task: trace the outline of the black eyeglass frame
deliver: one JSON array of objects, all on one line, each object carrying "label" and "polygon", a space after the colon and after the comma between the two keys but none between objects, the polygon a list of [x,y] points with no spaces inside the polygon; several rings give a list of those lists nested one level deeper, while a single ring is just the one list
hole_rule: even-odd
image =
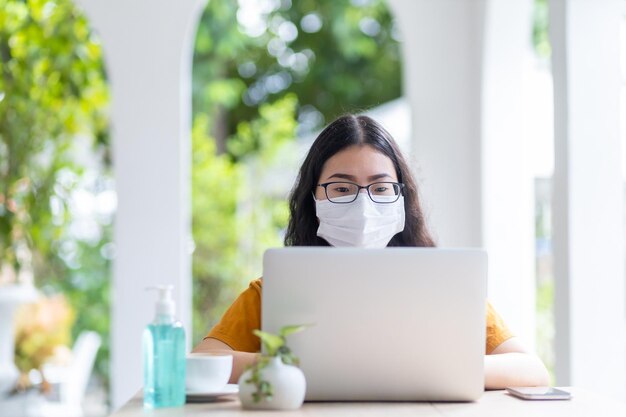
[{"label": "black eyeglass frame", "polygon": [[[318,187],[323,187],[326,196],[329,202],[336,204],[348,204],[353,202],[357,199],[361,189],[365,189],[371,201],[377,204],[389,204],[394,203],[403,195],[403,191],[405,186],[403,183],[386,181],[379,181],[371,183],[365,186],[360,185],[349,181],[335,181],[331,182],[317,184]],[[333,184],[349,184],[353,185],[357,187],[357,191],[354,195],[354,199],[350,201],[340,202],[332,201],[328,194],[327,187]],[[390,184],[394,186],[396,185],[399,187],[399,191],[397,195],[395,200],[391,201],[375,201],[370,192],[369,187],[376,184]]]}]

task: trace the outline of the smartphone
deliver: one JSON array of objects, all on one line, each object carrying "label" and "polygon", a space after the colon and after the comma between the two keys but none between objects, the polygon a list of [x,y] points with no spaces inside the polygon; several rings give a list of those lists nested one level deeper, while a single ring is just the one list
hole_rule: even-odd
[{"label": "smartphone", "polygon": [[571,395],[569,392],[551,387],[507,387],[506,389],[508,393],[522,399],[529,400],[567,400],[571,399]]}]

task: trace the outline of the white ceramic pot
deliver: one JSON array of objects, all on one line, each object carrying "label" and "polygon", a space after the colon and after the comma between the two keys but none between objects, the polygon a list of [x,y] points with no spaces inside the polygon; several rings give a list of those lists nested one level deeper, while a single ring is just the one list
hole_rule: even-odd
[{"label": "white ceramic pot", "polygon": [[239,379],[239,397],[243,407],[247,409],[266,409],[283,410],[296,409],[300,407],[304,400],[306,389],[306,381],[303,373],[298,367],[290,365],[285,365],[279,357],[273,357],[267,366],[260,371],[262,380],[268,381],[271,385],[273,394],[271,400],[263,399],[259,402],[255,402],[252,395],[256,390],[256,385],[244,382],[250,379],[253,370],[248,370],[243,373]]}]

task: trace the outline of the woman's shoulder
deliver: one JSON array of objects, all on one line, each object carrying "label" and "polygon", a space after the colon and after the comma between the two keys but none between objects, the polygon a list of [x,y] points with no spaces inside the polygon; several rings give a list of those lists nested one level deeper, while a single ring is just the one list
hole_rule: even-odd
[{"label": "woman's shoulder", "polygon": [[487,328],[493,328],[500,329],[504,332],[509,332],[508,326],[506,325],[504,320],[489,301],[487,301],[487,315],[486,319],[487,323]]}]

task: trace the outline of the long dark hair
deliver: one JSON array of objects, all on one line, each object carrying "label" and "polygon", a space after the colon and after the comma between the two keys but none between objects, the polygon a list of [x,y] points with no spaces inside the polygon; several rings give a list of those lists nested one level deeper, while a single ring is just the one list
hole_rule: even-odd
[{"label": "long dark hair", "polygon": [[366,116],[349,114],[340,117],[330,124],[321,132],[312,145],[300,169],[298,177],[290,195],[290,218],[284,241],[286,246],[329,246],[328,242],[317,236],[318,222],[313,195],[324,165],[327,160],[340,151],[352,145],[368,145],[390,158],[394,165],[399,182],[404,183],[405,229],[393,237],[387,246],[416,246],[427,247],[435,245],[427,229],[418,197],[417,187],[408,166],[397,145],[389,133],[374,120]]}]

